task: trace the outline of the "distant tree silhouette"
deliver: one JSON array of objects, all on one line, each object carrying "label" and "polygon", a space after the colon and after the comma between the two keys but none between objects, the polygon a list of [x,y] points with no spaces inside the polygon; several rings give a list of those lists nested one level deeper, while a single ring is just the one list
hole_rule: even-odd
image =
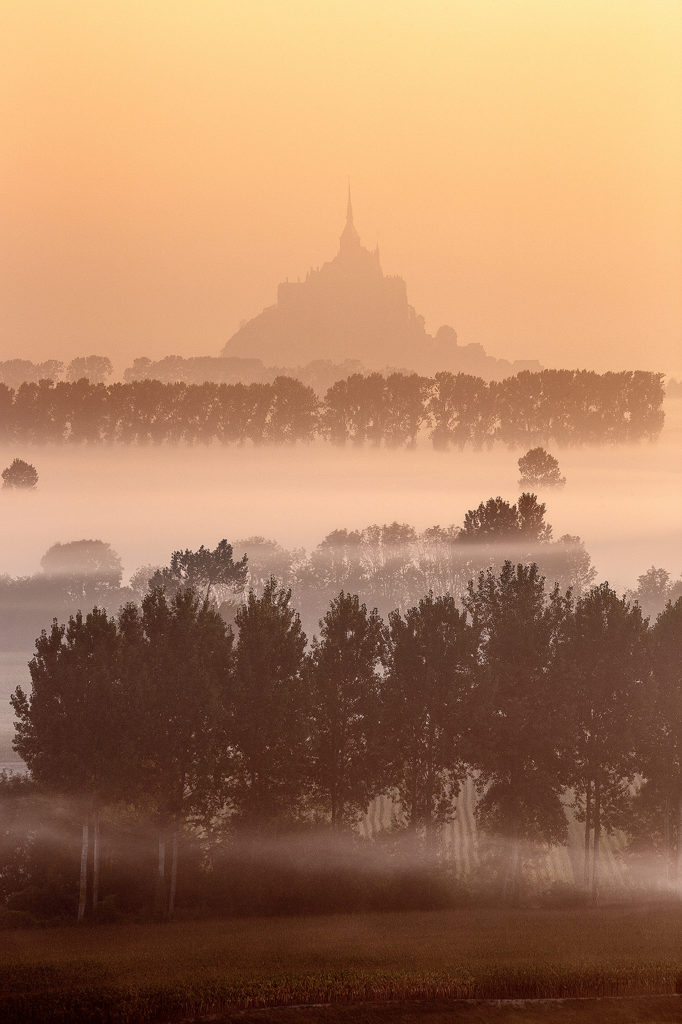
[{"label": "distant tree silhouette", "polygon": [[462,542],[490,543],[499,544],[510,541],[517,541],[534,544],[545,544],[552,540],[552,527],[544,522],[546,505],[538,502],[535,494],[523,493],[516,504],[511,505],[500,497],[492,498],[466,513],[458,539]]},{"label": "distant tree silhouette", "polygon": [[24,383],[36,383],[42,380],[56,380],[62,373],[64,364],[58,360],[47,360],[41,363],[36,363],[23,359],[12,359],[10,360],[0,361],[0,381],[9,387],[15,389],[19,387]]},{"label": "distant tree silhouette", "polygon": [[19,458],[15,458],[11,464],[2,471],[3,488],[33,489],[37,486],[38,480],[38,474],[34,466]]},{"label": "distant tree silhouette", "polygon": [[530,450],[518,460],[518,464],[521,477],[518,482],[519,487],[525,490],[535,490],[542,487],[561,488],[566,484],[566,478],[561,476],[558,461],[541,446]]},{"label": "distant tree silhouette", "polygon": [[628,443],[657,437],[663,425],[663,390],[661,374],[638,372],[600,375],[583,371],[525,371],[504,381],[487,381],[465,374],[438,373],[433,379],[405,373],[355,373],[332,384],[321,402],[310,384],[279,372],[248,383],[163,383],[148,377],[149,368],[139,370],[143,379],[105,385],[106,367],[91,366],[88,379],[80,362],[73,371],[76,378],[54,383],[53,378],[24,381],[14,389],[0,383],[0,438],[21,443],[61,442],[78,443],[211,443],[295,443],[322,436],[337,444],[413,446],[421,432],[429,431],[434,448],[489,447],[498,442],[514,447],[528,444]]},{"label": "distant tree silhouette", "polygon": [[97,355],[90,356],[74,358],[67,366],[65,376],[68,381],[75,382],[83,378],[89,380],[91,384],[102,384],[113,372],[113,366],[109,357]]},{"label": "distant tree silhouette", "polygon": [[675,602],[682,594],[682,577],[673,583],[671,579],[671,574],[665,569],[653,566],[637,578],[638,585],[636,589],[627,591],[625,596],[631,603],[636,602],[641,609],[644,616],[653,619],[661,612],[669,601]]},{"label": "distant tree silhouette", "polygon": [[193,588],[207,599],[211,596],[212,590],[219,601],[244,586],[247,574],[247,555],[234,562],[232,546],[223,538],[213,551],[202,546],[195,552],[188,550],[172,552],[169,566],[159,570],[153,574],[149,582],[150,588],[165,587],[170,595],[177,593],[180,588]]},{"label": "distant tree silhouette", "polygon": [[51,546],[41,559],[41,566],[45,575],[60,582],[65,596],[71,601],[81,601],[87,604],[105,603],[109,595],[120,588],[122,576],[122,565],[120,557],[107,542],[86,539],[64,543],[57,543]]}]

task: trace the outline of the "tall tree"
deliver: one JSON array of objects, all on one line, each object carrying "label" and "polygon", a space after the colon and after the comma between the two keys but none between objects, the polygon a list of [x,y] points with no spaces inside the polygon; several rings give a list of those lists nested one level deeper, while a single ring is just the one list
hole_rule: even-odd
[{"label": "tall tree", "polygon": [[432,840],[436,830],[453,816],[455,799],[467,771],[464,740],[469,730],[470,696],[478,636],[450,595],[435,597],[430,593],[402,616],[398,611],[390,613],[390,643],[383,703],[382,726],[390,779],[396,790],[410,829],[415,833],[423,827],[428,843]]},{"label": "tall tree", "polygon": [[646,746],[644,769],[650,787],[659,799],[662,818],[663,848],[667,879],[671,880],[673,854],[676,848],[676,886],[682,897],[682,596],[674,604],[669,603],[659,616],[650,634],[651,688],[646,706],[651,727],[649,741]]},{"label": "tall tree", "polygon": [[307,731],[303,685],[301,676],[306,638],[297,612],[291,606],[291,591],[280,587],[272,577],[266,584],[261,597],[250,591],[247,600],[234,619],[238,631],[232,680],[232,703],[229,730],[233,752],[230,800],[238,819],[249,828],[258,829],[295,818],[305,788]]},{"label": "tall tree", "polygon": [[641,766],[638,751],[643,741],[645,682],[647,670],[647,625],[638,606],[619,598],[606,582],[593,588],[577,601],[563,655],[571,681],[572,703],[570,716],[573,776],[577,807],[585,822],[585,884],[590,886],[595,902],[599,895],[600,842],[603,830],[612,831],[617,824],[627,802],[629,787]]},{"label": "tall tree", "polygon": [[63,626],[54,621],[49,633],[44,630],[36,642],[36,652],[29,665],[33,690],[28,695],[19,685],[10,699],[17,717],[14,746],[37,782],[46,789],[69,794],[82,801],[83,815],[80,891],[77,919],[83,920],[86,912],[91,836],[93,841],[93,870],[90,891],[93,910],[97,908],[99,873],[99,816],[101,808],[110,800],[120,798],[127,788],[127,771],[132,759],[127,756],[127,718],[129,706],[127,688],[120,671],[120,646],[116,623],[103,611],[96,608],[85,617],[79,612]]},{"label": "tall tree", "polygon": [[385,641],[384,625],[376,609],[368,613],[358,597],[342,592],[332,602],[320,624],[320,637],[313,639],[307,666],[310,706],[311,775],[314,793],[328,815],[334,829],[355,822],[360,814],[365,812],[379,787],[381,775],[381,754],[378,735],[380,710],[381,664]]},{"label": "tall tree", "polygon": [[[121,614],[121,630],[127,645],[126,656],[137,683],[131,700],[130,711],[136,730],[136,746],[139,752],[137,771],[137,792],[155,812],[159,828],[159,853],[156,910],[173,916],[176,894],[179,833],[188,819],[205,819],[215,807],[218,796],[215,767],[219,754],[226,682],[229,678],[233,637],[218,612],[190,588],[184,588],[169,599],[161,588],[154,588],[143,600],[141,613],[131,604]],[[166,852],[169,839],[171,846],[170,877],[166,869]]]},{"label": "tall tree", "polygon": [[523,840],[564,841],[566,834],[566,820],[561,803],[563,781],[562,756],[566,698],[557,656],[564,642],[570,600],[556,589],[546,598],[544,580],[534,563],[527,566],[506,561],[498,576],[491,568],[470,583],[464,603],[480,636],[472,699],[477,711],[472,765],[479,771],[478,781],[482,796],[477,811],[483,826],[510,841],[511,853],[507,863],[505,890],[514,899],[518,898],[521,864],[521,847]]}]

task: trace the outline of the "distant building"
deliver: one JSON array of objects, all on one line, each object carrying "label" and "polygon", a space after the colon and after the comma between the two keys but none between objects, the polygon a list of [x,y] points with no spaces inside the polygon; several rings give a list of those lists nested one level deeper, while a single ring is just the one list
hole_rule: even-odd
[{"label": "distant building", "polygon": [[480,345],[458,346],[455,329],[443,325],[434,337],[426,332],[424,320],[408,302],[405,282],[400,277],[383,275],[378,248],[371,252],[363,246],[354,224],[351,196],[349,188],[346,218],[337,255],[318,269],[311,270],[302,282],[284,282],[278,286],[277,302],[241,326],[221,351],[223,356],[257,358],[267,365],[298,367],[316,360],[339,362],[358,360],[368,369],[402,368],[429,374],[442,370],[464,371],[488,378],[504,377],[521,369],[541,369],[538,362],[511,363],[489,357]]}]

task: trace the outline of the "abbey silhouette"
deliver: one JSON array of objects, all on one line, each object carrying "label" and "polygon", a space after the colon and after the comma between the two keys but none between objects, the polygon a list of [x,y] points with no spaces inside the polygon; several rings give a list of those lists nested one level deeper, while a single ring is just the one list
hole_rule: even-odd
[{"label": "abbey silhouette", "polygon": [[427,333],[423,319],[408,302],[405,282],[399,276],[387,276],[382,272],[378,248],[372,251],[363,246],[355,226],[349,186],[346,219],[337,255],[318,269],[310,270],[304,281],[283,283],[278,286],[277,302],[243,325],[229,340],[222,351],[222,356],[256,358],[267,365],[298,366],[322,359],[338,363],[348,360],[358,360],[369,369],[403,368],[429,374],[442,370],[465,371],[489,378],[505,377],[522,369],[541,369],[536,361],[510,362],[489,357],[478,343],[459,347],[453,327],[442,326],[434,337]]}]

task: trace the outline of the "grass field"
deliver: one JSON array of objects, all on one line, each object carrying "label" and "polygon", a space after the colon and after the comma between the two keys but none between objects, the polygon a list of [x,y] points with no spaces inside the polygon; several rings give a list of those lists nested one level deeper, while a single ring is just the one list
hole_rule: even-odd
[{"label": "grass field", "polygon": [[432,1008],[455,999],[664,995],[682,991],[682,907],[630,907],[587,910],[502,910],[492,909],[172,923],[167,925],[123,925],[15,930],[0,932],[0,1020],[5,1024],[22,1022],[163,1021],[235,1009],[308,1004],[341,1004],[401,1000]]}]

